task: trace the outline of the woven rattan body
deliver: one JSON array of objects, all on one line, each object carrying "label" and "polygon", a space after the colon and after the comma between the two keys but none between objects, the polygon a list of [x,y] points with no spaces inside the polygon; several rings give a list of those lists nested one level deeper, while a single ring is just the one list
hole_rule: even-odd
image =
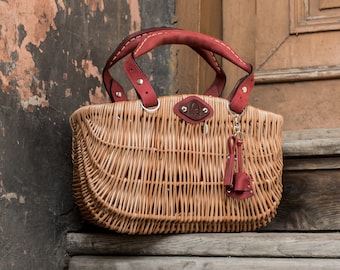
[{"label": "woven rattan body", "polygon": [[74,197],[83,217],[87,220],[100,226],[123,233],[136,234],[204,232],[227,232],[252,231],[266,225],[274,217],[282,195],[282,167],[281,132],[283,121],[281,116],[249,106],[239,120],[243,135],[243,169],[253,179],[254,195],[246,199],[236,199],[227,196],[223,180],[228,152],[227,139],[233,134],[234,118],[227,110],[227,99],[205,96],[197,96],[210,104],[214,111],[213,116],[203,123],[191,124],[184,121],[173,112],[174,105],[188,96],[186,95],[159,97],[160,108],[152,113],[143,110],[139,100],[109,104],[85,106],[74,112],[70,119],[73,133]]}]

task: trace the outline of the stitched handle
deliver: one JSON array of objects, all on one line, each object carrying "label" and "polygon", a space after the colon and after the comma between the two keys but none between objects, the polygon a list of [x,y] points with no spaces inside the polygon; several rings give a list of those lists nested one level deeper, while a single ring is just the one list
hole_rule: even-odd
[{"label": "stitched handle", "polygon": [[[230,102],[230,109],[239,115],[243,111],[247,104],[250,93],[254,86],[254,74],[252,66],[241,59],[227,44],[222,41],[207,35],[195,32],[177,29],[174,29],[166,31],[159,29],[158,31],[154,31],[143,36],[134,50],[132,55],[130,56],[125,65],[126,71],[128,71],[130,66],[133,62],[133,58],[137,58],[142,55],[161,45],[170,44],[180,44],[187,45],[193,48],[200,48],[220,55],[248,73],[248,75],[240,79],[235,86],[228,98]],[[148,100],[148,104],[157,104],[155,100],[152,100],[153,97],[147,95],[151,92],[145,88],[150,86],[148,85],[134,85],[136,89],[141,95],[143,100]],[[132,72],[126,72],[132,84],[136,78],[136,73]]]},{"label": "stitched handle", "polygon": [[[127,98],[123,89],[119,83],[113,79],[109,72],[109,69],[120,60],[130,53],[134,51],[142,39],[152,33],[160,31],[173,31],[173,28],[152,28],[134,33],[125,38],[111,55],[107,61],[103,71],[103,81],[106,89],[111,98],[111,100],[116,102],[121,101],[126,101]],[[204,94],[208,95],[217,96],[221,95],[226,82],[226,76],[216,59],[213,53],[208,50],[203,49],[199,47],[192,47],[201,57],[205,59],[210,66],[215,70],[216,76],[214,81]],[[145,84],[152,88],[148,92],[151,97],[143,98],[143,93],[141,96],[143,103],[146,107],[152,106],[154,102],[148,103],[147,100],[151,100],[156,98],[156,95],[147,78],[140,69],[134,60],[135,59],[130,59],[129,64],[134,70],[138,72],[140,78],[144,78]],[[130,78],[130,82],[132,80],[134,86],[139,88],[135,81]],[[137,92],[139,92],[137,88]]]}]

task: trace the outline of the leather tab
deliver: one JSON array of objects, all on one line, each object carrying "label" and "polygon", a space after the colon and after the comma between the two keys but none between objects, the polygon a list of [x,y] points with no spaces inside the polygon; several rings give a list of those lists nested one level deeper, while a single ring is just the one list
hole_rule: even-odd
[{"label": "leather tab", "polygon": [[213,115],[213,108],[206,102],[202,99],[196,96],[190,96],[181,101],[174,106],[174,113],[182,119],[189,123],[194,124],[200,123],[212,117]]}]

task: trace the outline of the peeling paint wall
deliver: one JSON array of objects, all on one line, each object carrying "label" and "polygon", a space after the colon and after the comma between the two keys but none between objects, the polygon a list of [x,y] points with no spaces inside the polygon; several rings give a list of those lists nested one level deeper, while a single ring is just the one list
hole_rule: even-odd
[{"label": "peeling paint wall", "polygon": [[[171,26],[174,20],[175,0],[80,0],[76,1],[56,0],[8,0],[0,2],[0,269],[63,269],[67,260],[63,244],[63,237],[67,231],[81,229],[83,225],[73,204],[72,196],[71,134],[68,119],[73,110],[85,105],[110,102],[102,84],[101,72],[107,58],[123,38],[130,33],[143,28],[158,26]],[[155,50],[140,59],[141,66],[145,68],[159,94],[166,94],[171,85],[170,50],[166,47]],[[131,88],[119,67],[112,72],[127,89]]]}]

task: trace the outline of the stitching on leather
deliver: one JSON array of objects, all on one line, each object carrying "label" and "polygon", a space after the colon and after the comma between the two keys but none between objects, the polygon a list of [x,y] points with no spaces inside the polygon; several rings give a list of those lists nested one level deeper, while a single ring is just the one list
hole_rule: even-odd
[{"label": "stitching on leather", "polygon": [[[145,38],[141,44],[136,48],[135,52],[137,53],[145,43],[148,39],[152,38],[152,37],[164,34],[168,34],[165,32],[158,32],[154,33]],[[216,68],[220,71],[221,71],[221,69],[217,60],[213,52],[209,51],[209,52],[211,55],[215,64]]]},{"label": "stitching on leather", "polygon": [[228,49],[242,64],[247,65],[249,65],[241,59],[228,45],[221,41],[216,39],[213,39],[214,41],[222,45]]},{"label": "stitching on leather", "polygon": [[[147,36],[140,45],[136,48],[135,52],[137,53],[145,43],[147,40],[155,36],[166,34],[165,32],[158,32],[150,34],[151,33],[147,32],[132,38],[126,42],[122,48],[115,55],[110,62],[109,66],[111,67],[119,56],[126,48],[131,42],[137,39],[139,39],[145,36]],[[241,59],[228,45],[221,41],[217,39],[211,38],[213,41],[223,46],[239,60],[242,64],[247,66],[248,64]],[[210,52],[212,56],[216,66],[220,72],[221,69],[215,56],[212,52]]]},{"label": "stitching on leather", "polygon": [[221,71],[221,68],[216,58],[214,53],[210,51],[209,52],[211,55],[215,64],[216,68],[220,71]]},{"label": "stitching on leather", "polygon": [[[210,37],[212,40],[213,41],[223,46],[239,60],[243,65],[248,66],[248,64],[241,59],[228,45],[221,41],[217,39]],[[164,32],[155,32],[157,33],[152,33],[151,36],[148,32],[147,36],[148,35],[138,47],[136,48],[135,53],[139,53],[138,52],[147,40],[155,36],[161,35],[163,34],[167,34]]]},{"label": "stitching on leather", "polygon": [[153,37],[157,35],[157,36],[159,35],[166,34],[163,32],[157,32],[155,33],[154,33],[146,37],[138,47],[136,48],[135,53],[139,53],[138,52],[148,39]]},{"label": "stitching on leather", "polygon": [[114,63],[114,62],[118,57],[126,48],[130,43],[137,39],[139,39],[146,35],[150,34],[148,33],[144,33],[140,35],[139,35],[128,40],[124,45],[116,54],[112,59],[109,64],[110,68]]}]

